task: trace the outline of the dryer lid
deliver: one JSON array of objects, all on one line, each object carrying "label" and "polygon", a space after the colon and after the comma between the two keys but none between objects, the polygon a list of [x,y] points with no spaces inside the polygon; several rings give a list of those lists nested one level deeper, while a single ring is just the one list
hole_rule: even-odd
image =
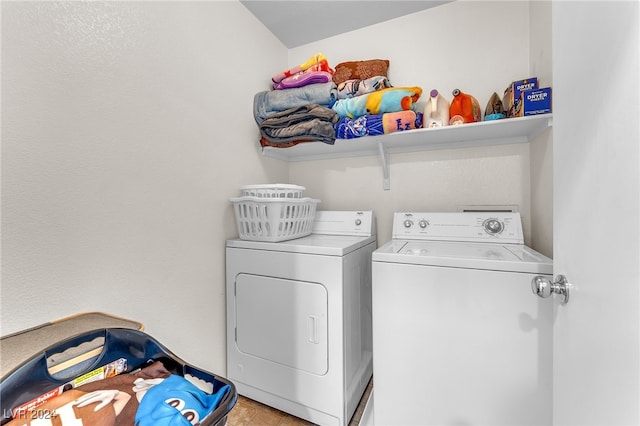
[{"label": "dryer lid", "polygon": [[318,235],[312,234],[308,236],[296,239],[279,242],[270,242],[252,241],[237,239],[227,240],[226,244],[227,248],[238,248],[260,250],[308,254],[334,256],[343,256],[367,245],[376,242],[376,236],[365,237],[324,235]]},{"label": "dryer lid", "polygon": [[226,246],[232,248],[240,248],[297,253],[326,255],[333,256],[343,256],[360,248],[377,241],[375,216],[372,211],[316,211],[313,227],[312,234],[304,237],[278,242],[269,242],[234,239],[227,240]]}]

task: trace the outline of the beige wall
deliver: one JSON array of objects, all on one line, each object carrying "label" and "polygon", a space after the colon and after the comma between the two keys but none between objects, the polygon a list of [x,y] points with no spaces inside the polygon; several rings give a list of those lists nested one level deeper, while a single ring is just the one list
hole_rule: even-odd
[{"label": "beige wall", "polygon": [[230,199],[241,184],[287,180],[287,164],[261,157],[251,104],[255,92],[266,89],[272,72],[286,64],[287,50],[239,2],[2,2],[2,260],[1,333],[5,334],[79,312],[104,311],[142,321],[147,331],[188,361],[216,372],[225,372],[225,279],[224,240],[237,234]]},{"label": "beige wall", "polygon": [[[551,195],[548,151],[544,143],[537,147],[532,144],[494,146],[455,150],[431,151],[391,155],[391,188],[387,191],[382,190],[382,171],[379,158],[373,157],[297,162],[290,163],[290,182],[307,186],[309,195],[322,199],[320,209],[373,209],[378,217],[378,238],[381,243],[391,238],[392,212],[402,210],[455,211],[465,205],[517,205],[522,215],[526,242],[544,253],[551,254],[551,224],[546,219],[550,216]],[[549,41],[550,35],[550,13],[544,22],[531,22],[528,2],[480,2],[459,1],[289,50],[289,64],[301,63],[315,52],[324,52],[332,66],[344,61],[379,58],[390,60],[389,79],[394,86],[422,86],[425,97],[431,89],[436,88],[450,100],[452,90],[458,88],[475,96],[484,110],[491,94],[496,91],[500,96],[511,81],[530,77],[539,70],[534,64],[540,59],[532,56],[532,44],[543,59],[550,56],[549,47],[540,44],[533,31],[545,31],[541,40]],[[539,77],[550,84],[548,72]],[[538,140],[549,137],[546,131]]]}]

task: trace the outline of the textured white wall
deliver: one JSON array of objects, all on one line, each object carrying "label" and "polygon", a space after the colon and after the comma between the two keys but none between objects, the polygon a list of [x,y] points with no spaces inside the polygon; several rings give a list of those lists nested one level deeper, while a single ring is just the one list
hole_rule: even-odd
[{"label": "textured white wall", "polygon": [[528,149],[525,144],[503,146],[493,146],[460,150],[439,150],[422,153],[393,154],[390,168],[391,190],[382,190],[382,173],[379,157],[350,158],[346,159],[290,163],[291,182],[306,186],[308,194],[322,201],[318,208],[332,210],[373,210],[376,214],[379,246],[390,239],[393,213],[397,211],[456,211],[461,205],[519,205],[525,222],[529,208],[529,160]]},{"label": "textured white wall", "polygon": [[[390,77],[395,85],[421,85],[426,93],[433,87],[448,95],[455,86],[476,96],[483,109],[492,92],[500,93],[511,79],[528,77],[537,60],[530,51],[529,10],[526,2],[456,2],[288,51],[237,1],[216,2],[2,2],[2,243],[1,334],[5,334],[78,312],[100,310],[142,321],[149,332],[193,364],[222,372],[225,364],[224,239],[237,235],[229,199],[241,184],[288,181],[307,186],[307,194],[322,199],[322,209],[374,209],[378,215],[379,241],[389,239],[392,213],[399,210],[451,210],[466,204],[518,204],[523,215],[527,240],[533,226],[532,191],[540,191],[544,202],[546,183],[534,183],[534,154],[526,144],[393,155],[391,159],[391,191],[382,191],[382,172],[377,157],[356,158],[288,164],[261,156],[252,111],[253,94],[267,89],[271,75],[322,50],[333,65],[342,61],[375,58],[391,59]],[[550,225],[542,223],[541,231],[550,235]],[[516,21],[522,31],[512,31]]]},{"label": "textured white wall", "polygon": [[[317,52],[324,52],[332,66],[344,61],[379,58],[390,60],[389,77],[394,86],[422,86],[423,98],[435,87],[451,101],[451,90],[458,88],[475,96],[484,110],[493,91],[501,95],[511,81],[531,77],[530,51],[530,14],[528,2],[485,2],[458,1],[289,50],[289,65],[301,63]],[[539,165],[532,165],[528,144],[455,150],[435,151],[391,155],[391,190],[382,191],[382,171],[377,157],[299,162],[290,164],[290,182],[307,186],[309,194],[322,200],[321,209],[373,209],[378,217],[378,238],[382,243],[391,237],[392,212],[401,210],[454,211],[465,205],[518,205],[523,218],[526,242],[530,244],[540,239],[531,238],[531,168]],[[550,253],[551,226],[538,220],[539,226],[535,231],[548,235],[544,243],[534,247],[544,252]],[[550,201],[550,181],[534,186],[537,195],[536,202]]]},{"label": "textured white wall", "polygon": [[147,331],[189,362],[216,372],[225,373],[225,286],[224,239],[237,235],[230,199],[242,184],[287,181],[287,164],[262,157],[252,113],[253,94],[266,88],[270,70],[282,68],[287,60],[287,50],[237,1],[218,2],[2,2],[2,264],[1,331],[2,335],[79,312],[103,311],[144,322]]}]

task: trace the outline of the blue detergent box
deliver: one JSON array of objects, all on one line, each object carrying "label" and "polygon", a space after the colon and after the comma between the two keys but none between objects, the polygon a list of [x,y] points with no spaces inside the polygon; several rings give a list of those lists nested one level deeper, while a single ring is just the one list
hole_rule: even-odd
[{"label": "blue detergent box", "polygon": [[524,92],[523,106],[522,110],[524,116],[550,113],[552,110],[552,102],[551,87],[528,91]]},{"label": "blue detergent box", "polygon": [[533,77],[524,80],[516,81],[512,82],[513,94],[514,98],[517,99],[521,97],[521,93],[531,90],[535,90],[538,89],[538,81],[537,77]]},{"label": "blue detergent box", "polygon": [[534,77],[526,79],[512,82],[511,87],[510,103],[511,115],[513,117],[520,117],[524,115],[524,111],[523,107],[524,101],[524,94],[529,91],[538,89],[538,81],[537,77]]}]

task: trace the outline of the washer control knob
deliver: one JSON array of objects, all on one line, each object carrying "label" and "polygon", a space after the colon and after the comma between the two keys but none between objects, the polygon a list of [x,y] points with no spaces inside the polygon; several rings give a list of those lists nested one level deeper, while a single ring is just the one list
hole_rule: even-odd
[{"label": "washer control knob", "polygon": [[421,229],[426,229],[429,224],[427,220],[423,219],[422,218],[419,222],[419,225]]},{"label": "washer control knob", "polygon": [[501,233],[504,229],[504,224],[498,220],[496,219],[488,219],[484,221],[483,225],[484,229],[487,233],[491,235],[495,235]]},{"label": "washer control knob", "polygon": [[409,219],[406,219],[403,223],[405,228],[409,228],[413,226],[413,221]]},{"label": "washer control knob", "polygon": [[356,226],[360,226],[362,224],[362,220],[358,218],[358,219],[355,220],[355,224]]}]

